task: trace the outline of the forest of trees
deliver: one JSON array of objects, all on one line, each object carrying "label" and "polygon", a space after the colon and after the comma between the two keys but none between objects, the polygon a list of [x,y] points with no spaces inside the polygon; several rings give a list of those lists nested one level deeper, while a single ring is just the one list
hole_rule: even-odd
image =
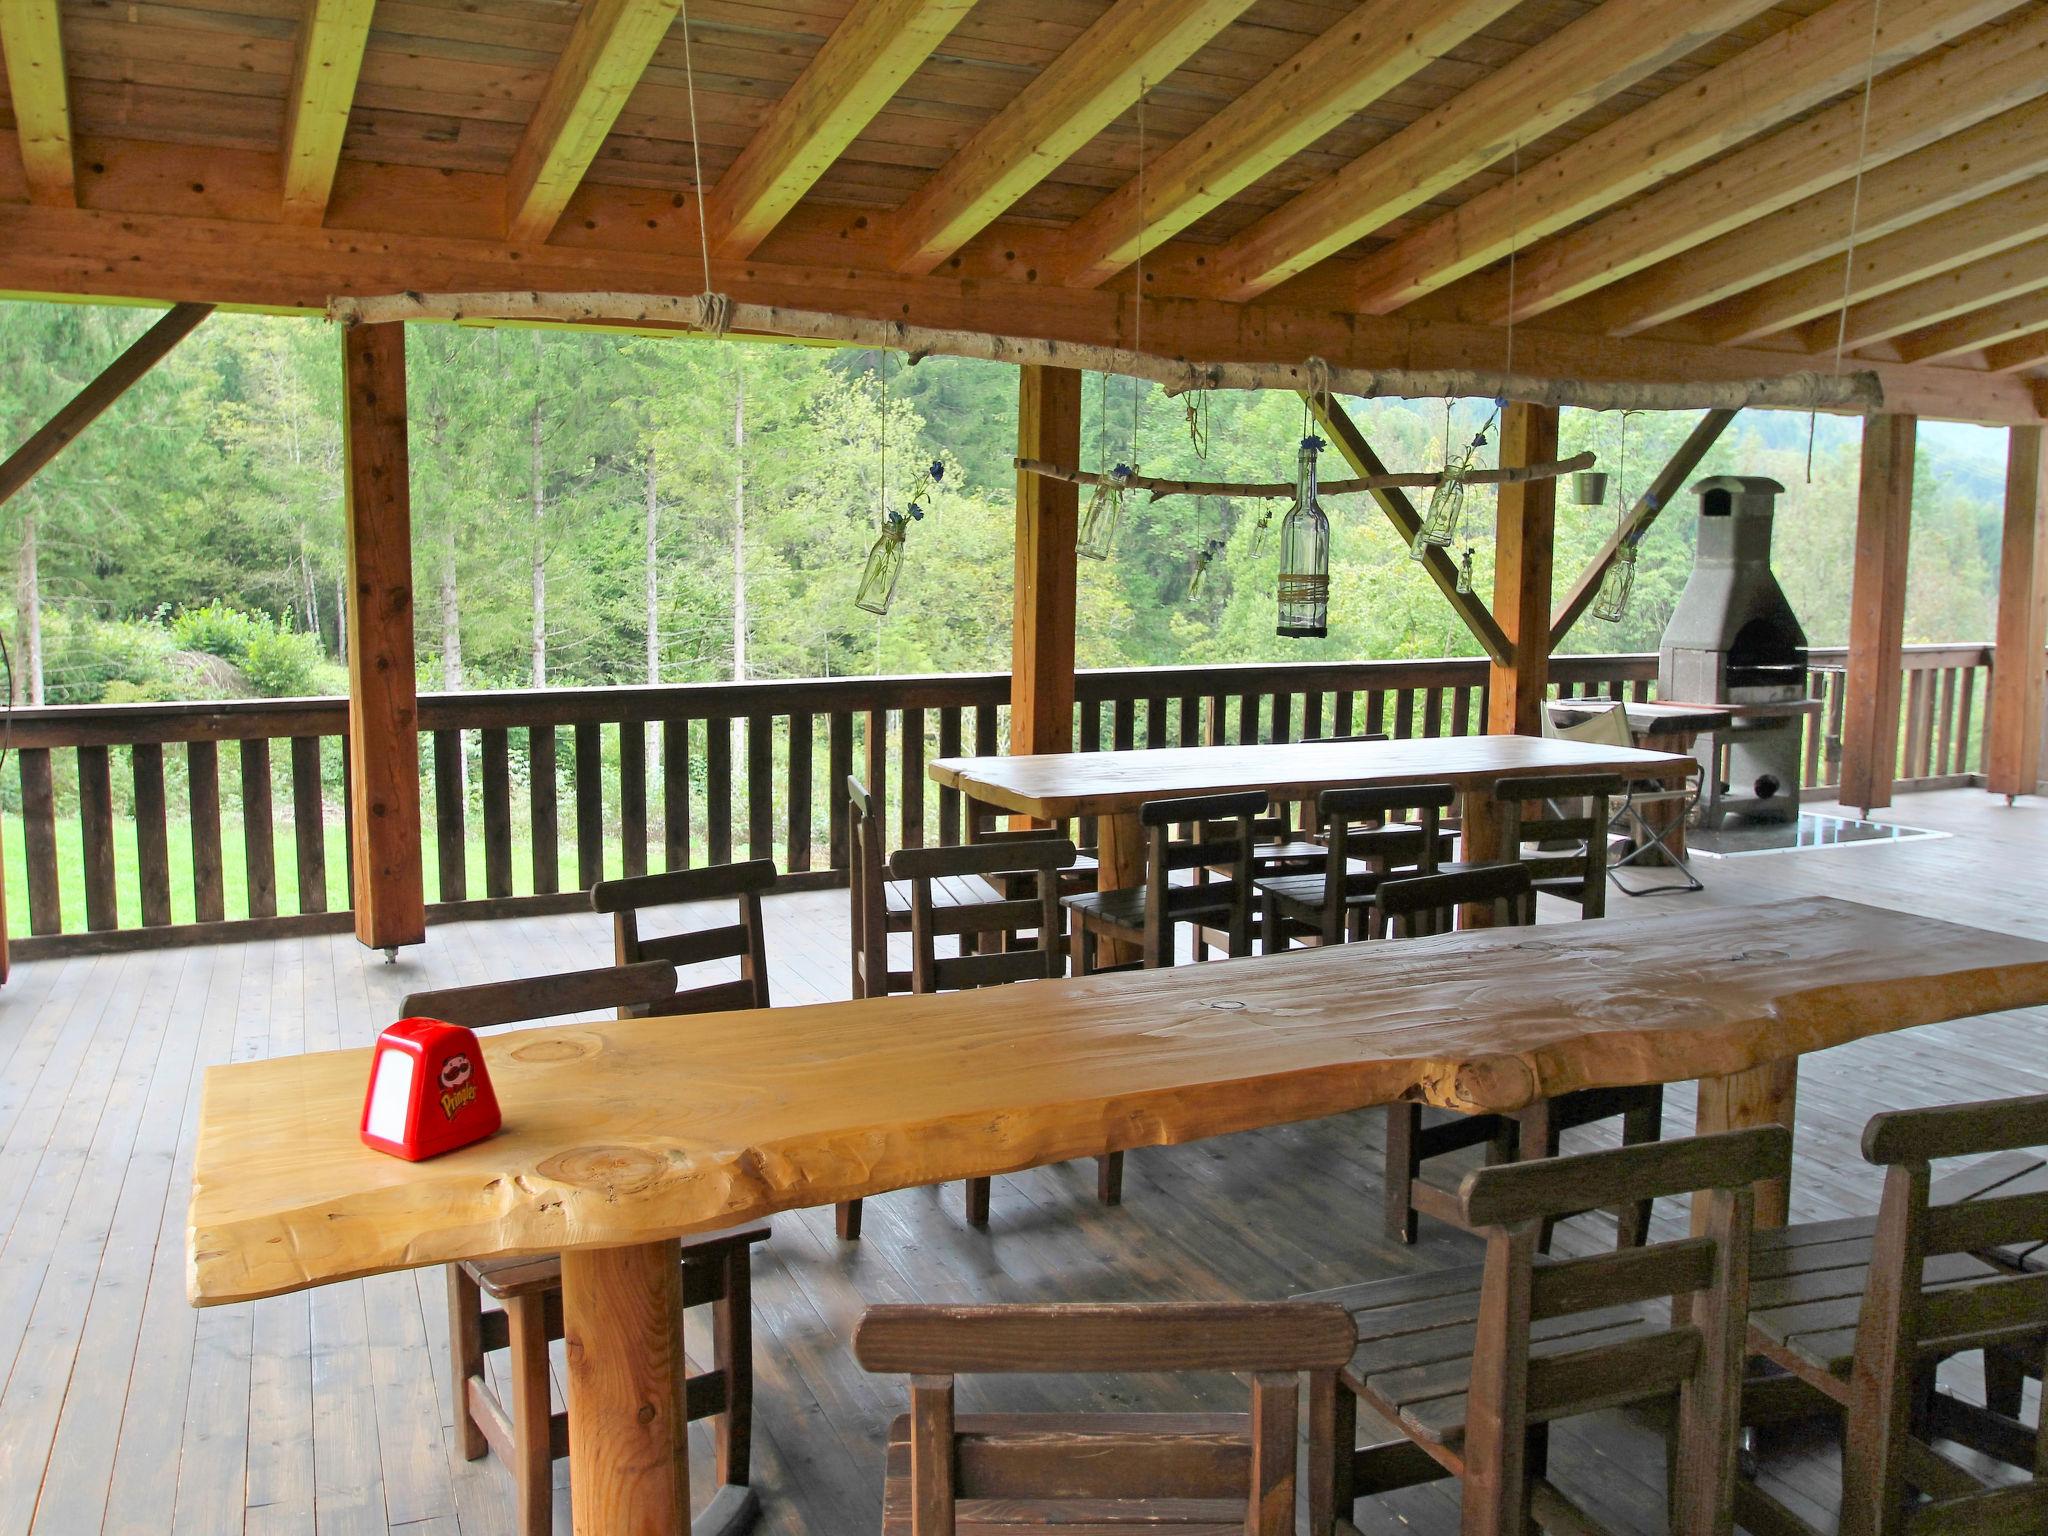
[{"label": "forest of trees", "polygon": [[[1003,668],[1009,645],[1016,382],[1006,367],[807,347],[600,334],[418,326],[408,336],[418,661],[422,686],[465,689]],[[14,570],[3,605],[19,703],[340,691],[343,581],[338,338],[319,320],[217,314],[6,508],[0,546]],[[1367,497],[1334,502],[1332,623],[1327,641],[1282,640],[1273,633],[1273,545],[1256,552],[1258,521],[1285,505],[1177,497],[1128,505],[1113,560],[1082,563],[1078,650],[1082,666],[1472,654],[1476,648]],[[1700,472],[1770,474],[1788,485],[1777,526],[1778,570],[1816,645],[1845,638],[1857,468],[1857,423],[1822,418],[1810,450],[1808,417],[1748,412],[1723,439]],[[1153,388],[1089,377],[1084,396],[1084,464],[1134,460],[1147,474],[1289,479],[1304,412],[1293,397],[1217,395],[1196,420]],[[1967,438],[1924,438],[1916,500],[1908,640],[1975,640],[1991,634],[2000,512],[1997,464]],[[16,444],[154,318],[147,310],[12,303],[0,307],[0,441]],[[1619,485],[1602,508],[1559,502],[1559,586],[1574,574],[1695,417],[1566,413],[1564,452],[1591,446]],[[1621,625],[1582,620],[1567,650],[1652,649],[1691,563],[1690,496],[1645,541],[1635,604]],[[1382,457],[1395,468],[1435,467],[1489,418],[1488,402],[1351,404]],[[893,611],[878,621],[851,600],[884,503],[922,502]],[[1490,586],[1491,495],[1472,493],[1465,521],[1482,592]],[[1197,555],[1211,537],[1227,541],[1198,599],[1187,596]]]}]

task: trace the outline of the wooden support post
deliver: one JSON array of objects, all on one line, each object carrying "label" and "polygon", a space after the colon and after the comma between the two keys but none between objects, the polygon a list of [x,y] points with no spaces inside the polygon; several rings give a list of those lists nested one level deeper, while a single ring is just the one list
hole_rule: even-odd
[{"label": "wooden support post", "polygon": [[[1011,754],[1064,752],[1072,749],[1076,604],[1077,486],[1019,472],[1017,486],[1010,740]],[[1028,365],[1020,369],[1019,456],[1070,464],[1079,461],[1082,373],[1072,369]]]},{"label": "wooden support post", "polygon": [[346,540],[351,601],[348,606],[349,725],[355,932],[363,945],[387,949],[423,942],[425,925],[420,815],[404,335],[402,324],[385,324],[343,332]]},{"label": "wooden support post", "polygon": [[[1507,662],[1496,661],[1490,668],[1488,732],[1538,735],[1547,690],[1556,481],[1544,480],[1501,486],[1497,501],[1494,614],[1513,649]],[[1557,456],[1559,412],[1556,407],[1509,401],[1500,424],[1500,462],[1505,466],[1552,460]]]},{"label": "wooden support post", "polygon": [[681,1536],[691,1522],[682,1347],[682,1273],[679,1244],[672,1239],[618,1248],[568,1250],[561,1255],[569,1421],[571,1492],[574,1536]]},{"label": "wooden support post", "polygon": [[2041,782],[2044,686],[2043,646],[2048,644],[2048,459],[2041,425],[2009,428],[2008,465],[1996,640],[1986,747],[1987,787],[2011,800],[2020,795],[2036,793]]},{"label": "wooden support post", "polygon": [[1852,591],[1840,803],[1867,811],[1890,804],[1898,750],[1902,683],[1902,652],[1917,418],[1902,413],[1867,417],[1864,426]]}]

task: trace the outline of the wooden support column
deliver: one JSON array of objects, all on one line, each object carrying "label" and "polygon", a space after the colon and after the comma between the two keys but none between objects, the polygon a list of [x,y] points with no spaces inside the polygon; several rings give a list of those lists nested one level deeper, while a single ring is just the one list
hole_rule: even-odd
[{"label": "wooden support column", "polygon": [[[1071,751],[1075,679],[1077,485],[1019,472],[1017,484],[1010,746],[1011,754]],[[1066,464],[1079,463],[1082,373],[1073,369],[1027,365],[1020,369],[1019,456]]]},{"label": "wooden support column", "polygon": [[2048,644],[2048,453],[2044,453],[2044,427],[2022,426],[2009,429],[2008,465],[1996,640],[1986,747],[1987,788],[2012,800],[2019,795],[2036,793],[2041,782],[2044,686],[2043,646]]},{"label": "wooden support column", "polygon": [[[1490,666],[1489,733],[1540,735],[1548,672],[1556,481],[1546,479],[1501,486],[1497,501],[1494,616],[1513,648],[1509,659]],[[1510,467],[1556,459],[1559,415],[1557,407],[1511,402],[1504,407],[1500,429],[1500,464]]]},{"label": "wooden support column", "polygon": [[1900,413],[1869,417],[1864,424],[1855,546],[1844,722],[1840,802],[1866,811],[1890,805],[1898,751],[1902,684],[1902,652],[1917,417]]},{"label": "wooden support column", "polygon": [[347,613],[351,819],[356,936],[365,946],[388,949],[423,942],[425,925],[420,816],[404,334],[401,323],[346,329],[342,341],[348,575],[351,598]]}]

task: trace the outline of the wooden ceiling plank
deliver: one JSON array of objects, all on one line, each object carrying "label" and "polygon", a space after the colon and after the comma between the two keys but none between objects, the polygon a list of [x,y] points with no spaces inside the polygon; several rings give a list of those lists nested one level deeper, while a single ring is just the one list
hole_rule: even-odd
[{"label": "wooden ceiling plank", "polygon": [[1983,307],[1936,320],[1932,324],[1904,333],[1894,345],[1902,362],[1915,363],[1973,353],[2025,335],[2048,324],[2048,263],[2037,260],[2030,287]]},{"label": "wooden ceiling plank", "polygon": [[[1896,323],[1899,315],[1913,316],[1937,296],[1925,285],[1957,270],[2048,236],[2048,175],[2043,175],[1856,248],[1846,285],[1849,310],[1844,345],[1851,350],[1915,327],[1916,322]],[[1809,323],[1833,344],[1837,315],[1845,296],[1844,262],[1839,256],[1815,263],[1742,296],[1739,302],[1716,310],[1709,336],[1714,341],[1740,344]],[[1877,304],[1889,294],[1896,303]],[[2048,142],[2040,150],[2048,161]]]},{"label": "wooden ceiling plank", "polygon": [[670,27],[681,0],[587,0],[513,157],[507,186],[506,225],[513,243],[545,242]]},{"label": "wooden ceiling plank", "polygon": [[1987,370],[1995,373],[2016,372],[2038,367],[2048,367],[2048,329],[2044,329],[1984,349]]},{"label": "wooden ceiling plank", "polygon": [[1561,126],[1768,8],[1757,0],[1708,0],[1676,7],[1661,0],[1611,0],[1521,54],[1512,66],[1486,76],[1447,103],[1270,213],[1232,240],[1213,262],[1220,274],[1215,296],[1243,300],[1257,296],[1326,259],[1507,156],[1517,136],[1525,142]]},{"label": "wooden ceiling plank", "polygon": [[57,0],[8,0],[0,6],[0,51],[4,59],[17,140],[30,199],[41,206],[75,207],[75,176],[72,121]]},{"label": "wooden ceiling plank", "polygon": [[[1887,163],[1866,168],[1859,193],[1852,178],[1686,250],[1682,259],[1660,262],[1555,312],[1574,326],[1620,336],[1635,335],[1704,310],[1699,321],[1708,334],[1723,334],[1750,291],[1845,251],[1853,218],[1859,245],[1940,217],[1984,195],[2008,188],[2048,171],[2048,94]],[[1835,266],[1835,301],[1840,297],[1840,265]]]},{"label": "wooden ceiling plank", "polygon": [[1120,0],[979,130],[906,203],[890,223],[896,270],[915,275],[928,274],[1138,100],[1141,90],[1157,85],[1247,8],[1251,0]]},{"label": "wooden ceiling plank", "polygon": [[712,243],[717,254],[735,260],[749,255],[860,134],[971,8],[973,0],[859,0],[774,108],[707,199]]},{"label": "wooden ceiling plank", "polygon": [[284,133],[282,206],[286,222],[315,225],[324,219],[348,124],[376,0],[310,0],[295,54]]},{"label": "wooden ceiling plank", "polygon": [[[1359,286],[1358,305],[1368,313],[1386,314],[1642,192],[1862,83],[1871,60],[1874,7],[1883,6],[1876,27],[1875,68],[1883,73],[2010,10],[2013,0],[1838,0],[1689,82],[1685,89],[1664,95],[1451,211],[1370,258]],[[1517,303],[1525,271],[1548,293],[1556,284],[1542,281],[1540,257],[1532,266],[1517,265]]]},{"label": "wooden ceiling plank", "polygon": [[1180,139],[1071,228],[1065,242],[1072,254],[1060,264],[1062,280],[1074,287],[1095,287],[1331,131],[1512,8],[1517,0],[1367,0],[1194,131]]}]

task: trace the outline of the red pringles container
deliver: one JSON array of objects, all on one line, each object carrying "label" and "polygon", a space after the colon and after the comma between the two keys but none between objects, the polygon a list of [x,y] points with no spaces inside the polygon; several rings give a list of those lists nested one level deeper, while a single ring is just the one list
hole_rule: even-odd
[{"label": "red pringles container", "polygon": [[407,1018],[384,1030],[376,1044],[360,1129],[361,1139],[375,1149],[409,1161],[426,1160],[488,1137],[501,1127],[501,1116],[478,1040],[469,1028],[427,1018]]}]

